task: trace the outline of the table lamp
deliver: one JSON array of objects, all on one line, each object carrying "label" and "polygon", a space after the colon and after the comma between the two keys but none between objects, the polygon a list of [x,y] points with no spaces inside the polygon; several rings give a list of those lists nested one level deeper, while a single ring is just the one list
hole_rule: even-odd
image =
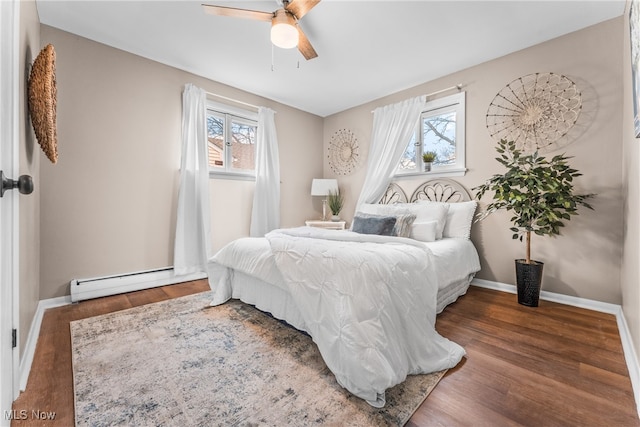
[{"label": "table lamp", "polygon": [[313,196],[324,196],[323,203],[323,211],[322,220],[325,221],[327,220],[327,197],[331,192],[338,193],[338,183],[336,179],[313,179],[312,183],[311,194]]}]

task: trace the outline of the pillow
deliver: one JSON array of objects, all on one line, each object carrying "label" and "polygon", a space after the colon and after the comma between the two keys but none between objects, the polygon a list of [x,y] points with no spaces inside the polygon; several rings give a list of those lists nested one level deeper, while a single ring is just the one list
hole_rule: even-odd
[{"label": "pillow", "polygon": [[414,239],[425,242],[431,242],[436,240],[437,229],[438,224],[437,221],[427,221],[425,222],[414,222],[412,230],[413,236]]},{"label": "pillow", "polygon": [[387,216],[391,216],[404,213],[404,209],[400,208],[395,204],[361,204],[358,209],[357,214],[361,213],[370,215]]},{"label": "pillow", "polygon": [[[390,217],[392,216],[396,218],[396,222],[393,229],[391,236],[410,237],[411,231],[411,227],[416,217],[414,214],[382,215],[378,215],[366,213],[359,212],[356,214],[361,218],[371,218]],[[355,231],[352,223],[352,231]]]},{"label": "pillow", "polygon": [[[427,222],[435,221],[436,223],[435,237],[437,241],[443,237],[443,232],[446,221],[447,212],[449,208],[446,204],[434,204],[410,203],[394,204],[393,206],[401,209],[405,209],[409,212],[415,214],[416,218],[412,227],[412,233],[411,237],[417,240],[422,240],[420,237],[423,233],[419,232],[417,237],[415,234],[415,225]],[[430,240],[423,240],[426,241],[432,241]]]},{"label": "pillow", "polygon": [[401,214],[396,217],[396,223],[394,227],[394,235],[401,237],[410,237],[412,232],[412,226],[416,218],[416,214]]},{"label": "pillow", "polygon": [[[363,204],[358,208],[358,212],[377,215],[395,216],[403,214],[412,214],[417,216],[412,226],[412,231],[409,237],[419,240],[414,233],[416,223],[422,223],[430,221],[436,221],[436,239],[441,239],[443,235],[443,230],[446,222],[446,218],[449,207],[446,203],[398,203],[389,205],[381,204]],[[423,235],[420,231],[417,235]]]},{"label": "pillow", "polygon": [[444,204],[449,206],[445,226],[443,230],[443,237],[463,238],[469,240],[474,216],[477,206],[477,201],[472,200],[458,203],[451,203],[424,201],[418,202],[421,204]]},{"label": "pillow", "polygon": [[357,215],[354,218],[352,226],[352,231],[363,234],[372,234],[392,236],[396,222],[396,218],[392,216],[380,216],[370,215],[366,217]]},{"label": "pillow", "polygon": [[450,237],[470,239],[471,229],[477,205],[477,201],[466,201],[468,202],[453,203],[449,204],[449,209],[445,226],[443,233],[444,237]]}]

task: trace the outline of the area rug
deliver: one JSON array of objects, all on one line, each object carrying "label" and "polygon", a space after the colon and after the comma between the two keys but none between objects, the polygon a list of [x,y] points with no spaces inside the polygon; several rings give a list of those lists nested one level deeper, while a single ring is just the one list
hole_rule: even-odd
[{"label": "area rug", "polygon": [[376,409],[339,386],[322,359],[316,346],[309,336],[242,302],[232,300],[221,306],[210,307],[212,292],[197,294],[72,322],[71,327],[76,426],[257,426],[351,425],[355,426],[404,425],[446,372],[409,376],[406,381],[387,391],[387,402],[384,408]]}]

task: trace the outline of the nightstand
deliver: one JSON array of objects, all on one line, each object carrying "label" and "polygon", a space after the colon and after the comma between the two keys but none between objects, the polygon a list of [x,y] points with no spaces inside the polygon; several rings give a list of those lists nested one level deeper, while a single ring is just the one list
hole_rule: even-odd
[{"label": "nightstand", "polygon": [[340,230],[345,230],[346,225],[346,221],[340,220],[342,221],[332,221],[312,220],[308,220],[304,222],[307,226],[327,229]]}]

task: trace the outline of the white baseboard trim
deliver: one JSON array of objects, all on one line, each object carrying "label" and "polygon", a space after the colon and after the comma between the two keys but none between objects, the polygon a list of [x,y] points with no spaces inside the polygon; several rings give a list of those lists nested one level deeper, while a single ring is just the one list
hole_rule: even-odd
[{"label": "white baseboard trim", "polygon": [[[622,345],[623,351],[629,374],[636,404],[636,411],[640,417],[640,364],[626,320],[621,306],[616,304],[606,303],[573,296],[564,295],[546,291],[541,291],[540,295],[540,299],[606,313],[615,315]],[[474,278],[470,284],[480,287],[516,294],[517,290],[515,285]]]},{"label": "white baseboard trim", "polygon": [[22,356],[20,362],[19,368],[20,376],[19,383],[20,391],[25,391],[31,367],[35,353],[38,338],[44,314],[47,309],[66,305],[71,303],[71,299],[70,296],[63,296],[39,301],[30,327]]},{"label": "white baseboard trim", "polygon": [[[540,299],[587,309],[616,315],[621,309],[620,305],[608,303],[572,296],[550,292],[542,290],[540,294]],[[470,284],[480,287],[516,294],[517,290],[515,285],[508,284],[481,279],[474,278]]]},{"label": "white baseboard trim", "polygon": [[79,293],[76,292],[74,298],[71,295],[43,300],[39,301],[30,327],[19,367],[20,374],[19,385],[21,391],[25,391],[32,364],[44,314],[47,309],[70,304],[79,300],[83,300],[156,287],[169,285],[206,278],[207,273],[197,273],[186,275],[174,275],[172,267],[160,271],[154,270],[104,278],[88,279],[97,282],[102,281],[102,287],[92,286]]},{"label": "white baseboard trim", "polygon": [[618,315],[616,313],[617,322],[626,361],[637,407],[637,411],[640,418],[640,366],[631,335],[621,307]]}]

